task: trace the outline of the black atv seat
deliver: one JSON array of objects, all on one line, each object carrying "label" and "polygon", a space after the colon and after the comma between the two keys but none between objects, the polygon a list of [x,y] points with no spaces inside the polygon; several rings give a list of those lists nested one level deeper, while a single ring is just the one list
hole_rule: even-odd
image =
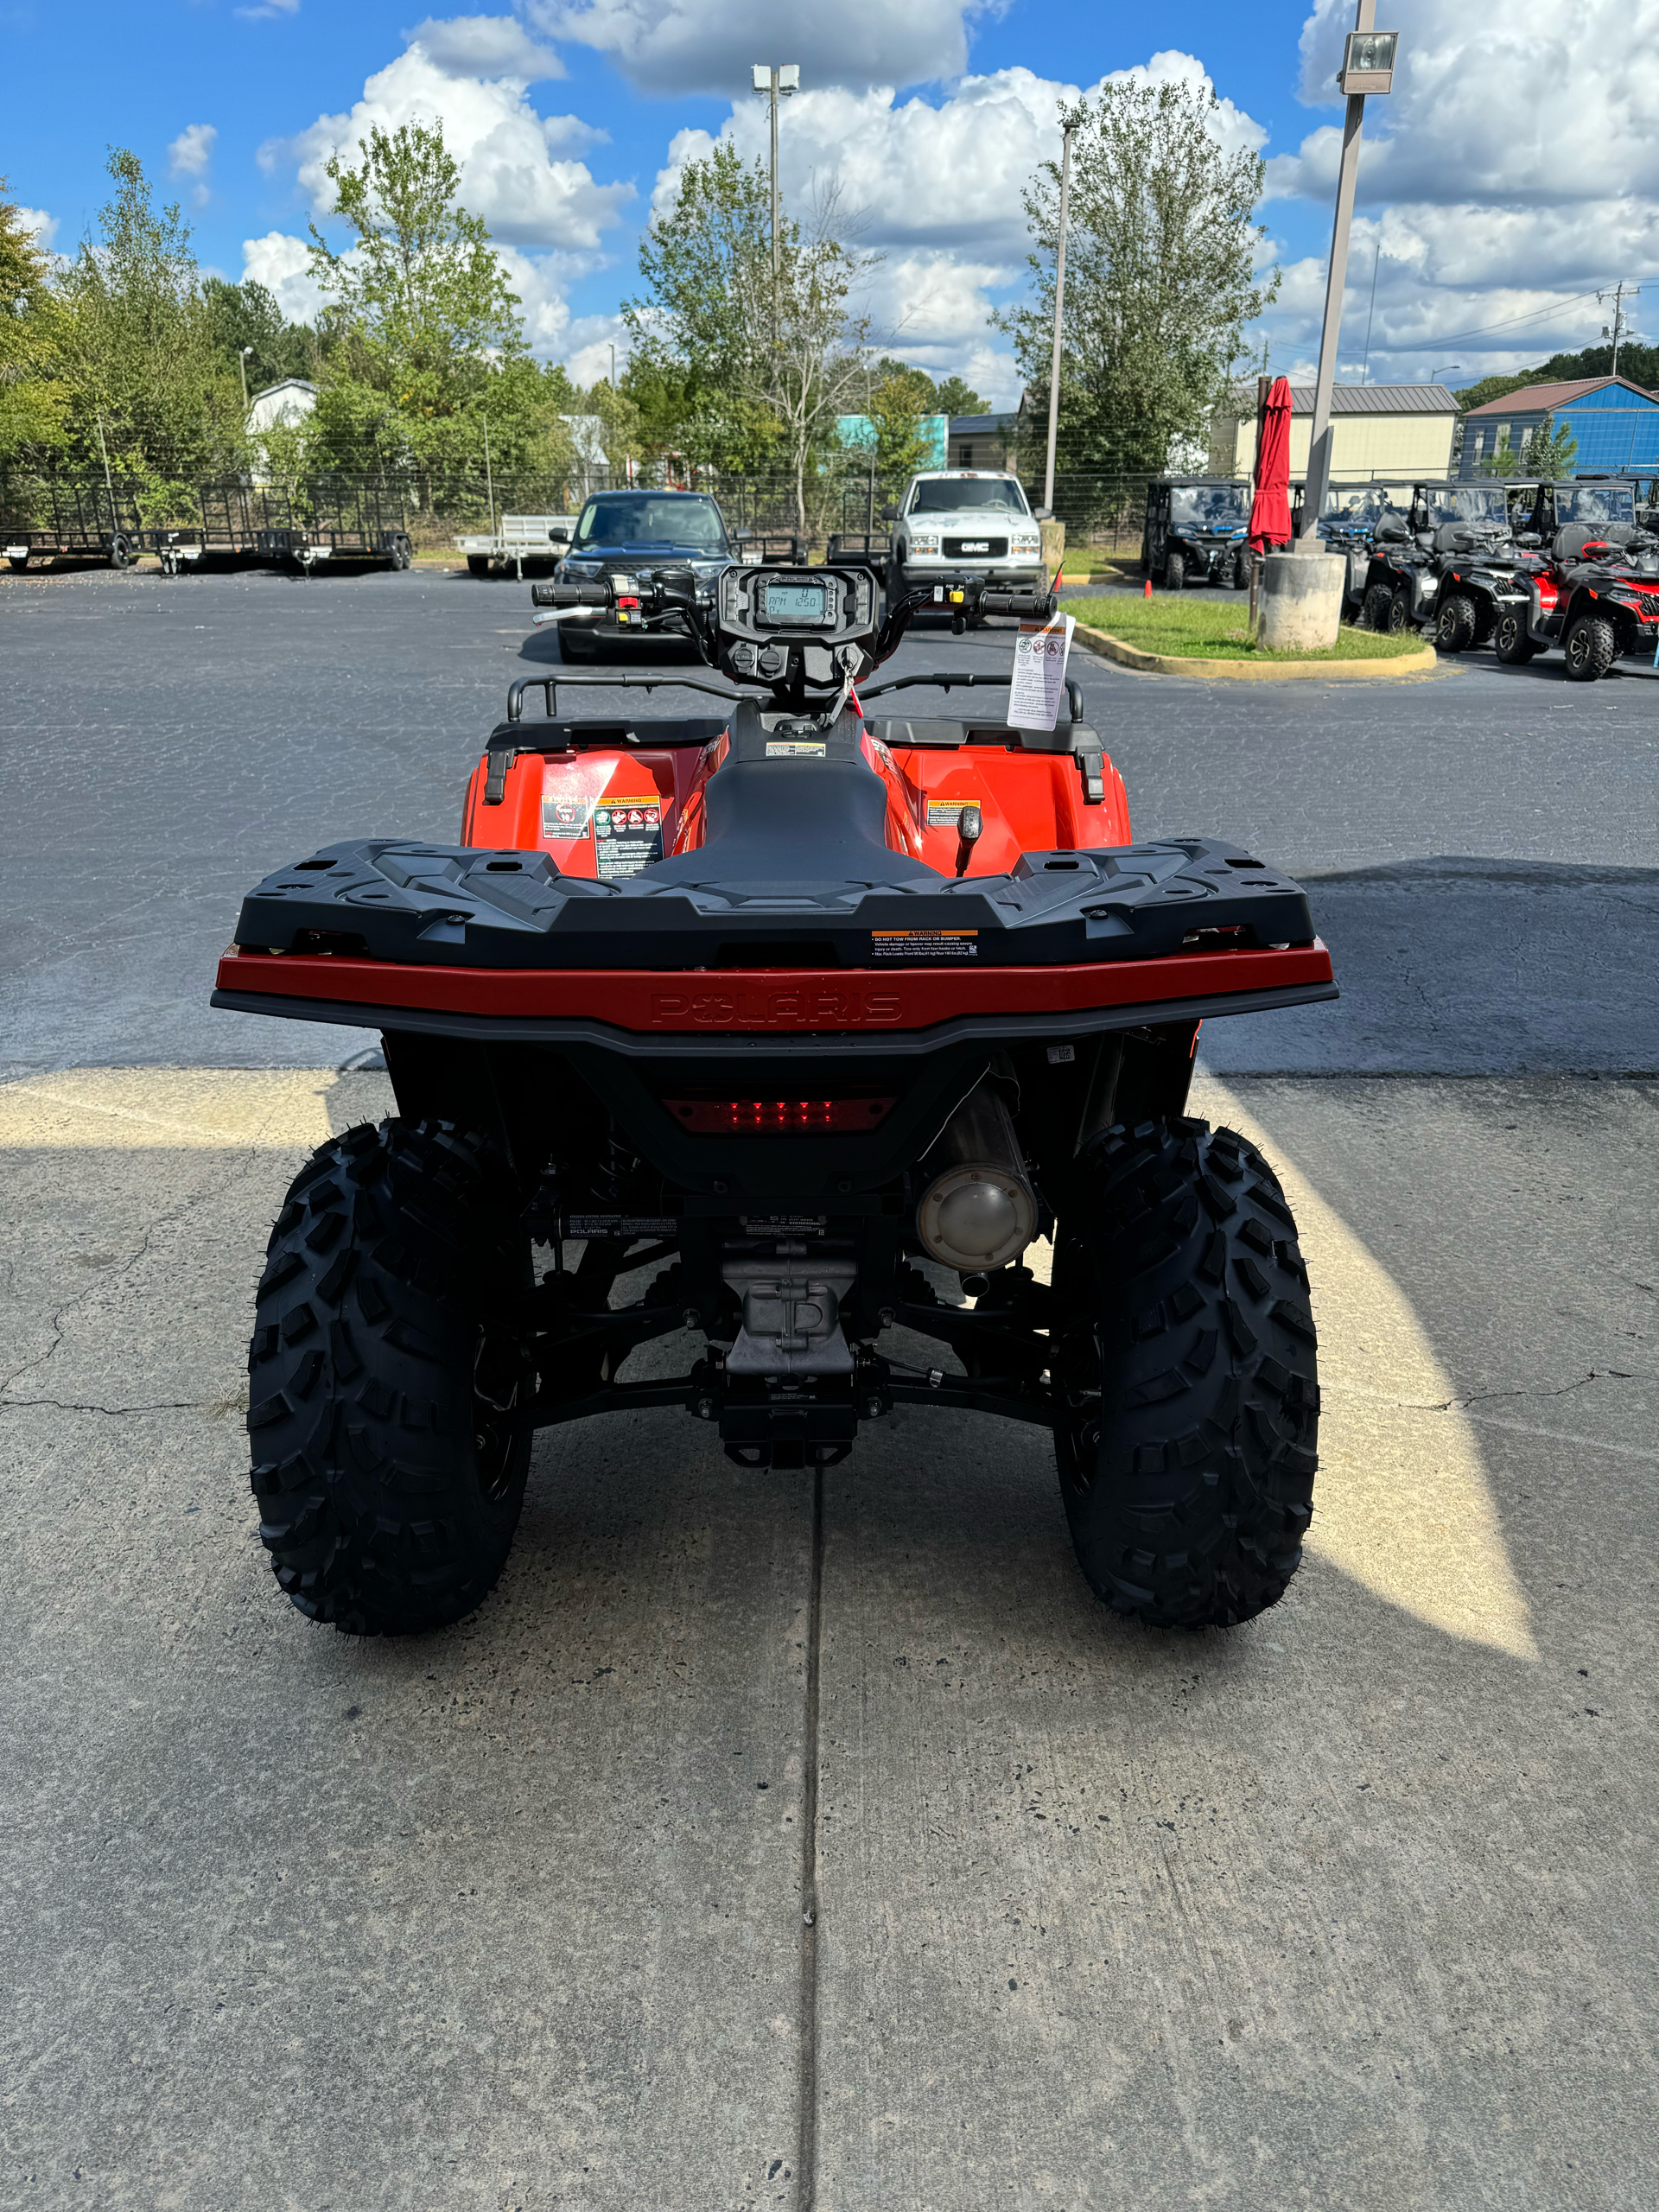
[{"label": "black atv seat", "polygon": [[1468,524],[1459,519],[1441,524],[1434,532],[1433,549],[1437,553],[1463,552],[1473,550],[1474,539]]},{"label": "black atv seat", "polygon": [[1625,545],[1634,534],[1630,525],[1618,524],[1587,525],[1576,524],[1563,526],[1555,532],[1552,543],[1552,556],[1558,561],[1579,559],[1590,543],[1605,543],[1618,546]]},{"label": "black atv seat", "polygon": [[[747,701],[733,718],[731,753],[705,785],[702,846],[647,866],[641,876],[652,883],[709,884],[769,897],[809,893],[814,886],[862,882],[912,889],[937,888],[940,873],[889,848],[885,839],[888,788],[861,753],[858,722],[849,714],[831,731],[810,730],[777,715],[763,716]],[[808,747],[822,744],[823,754],[814,758]]]}]

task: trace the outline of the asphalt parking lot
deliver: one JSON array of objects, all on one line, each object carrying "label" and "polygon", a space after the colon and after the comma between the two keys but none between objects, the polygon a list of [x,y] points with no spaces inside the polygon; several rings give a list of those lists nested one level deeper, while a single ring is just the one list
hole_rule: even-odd
[{"label": "asphalt parking lot", "polygon": [[[1255,1134],[1292,1192],[1315,1287],[1326,1410],[1310,1557],[1282,1605],[1237,1632],[1163,1639],[1102,1612],[1075,1573],[1047,1446],[1012,1424],[913,1410],[814,1482],[736,1468],[683,1416],[626,1414],[541,1437],[518,1549],[491,1605],[446,1637],[358,1645],[283,1606],[255,1541],[241,1421],[251,1296],[270,1218],[310,1146],[388,1104],[371,1036],[215,1014],[205,1000],[242,890],[274,864],[358,832],[454,837],[463,779],[511,679],[556,654],[526,631],[527,589],[417,571],[356,578],[49,576],[0,582],[5,897],[0,903],[0,1382],[11,1754],[0,1775],[9,1996],[0,2030],[0,2204],[490,2212],[678,2208],[1342,2208],[1342,2212],[1644,2212],[1652,2201],[1654,1556],[1659,1301],[1659,690],[1643,671],[1582,687],[1474,656],[1442,674],[1375,685],[1173,683],[1076,657],[1087,703],[1128,783],[1138,832],[1228,835],[1304,879],[1344,988],[1338,1005],[1211,1026],[1194,1108]],[[1007,642],[928,633],[893,667],[992,666]]]}]

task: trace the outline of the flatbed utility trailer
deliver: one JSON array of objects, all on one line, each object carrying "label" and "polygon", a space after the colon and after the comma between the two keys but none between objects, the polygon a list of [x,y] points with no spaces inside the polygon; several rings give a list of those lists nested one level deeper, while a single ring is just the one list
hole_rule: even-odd
[{"label": "flatbed utility trailer", "polygon": [[891,552],[891,537],[887,531],[842,532],[830,536],[825,557],[825,565],[867,569],[880,585],[885,583]]},{"label": "flatbed utility trailer", "polygon": [[806,566],[810,549],[807,539],[787,532],[753,531],[738,534],[734,543],[738,561],[746,564],[770,563],[778,565]]},{"label": "flatbed utility trailer", "polygon": [[147,538],[161,534],[146,532],[141,525],[137,504],[130,495],[103,486],[68,486],[51,483],[41,487],[31,504],[32,521],[8,520],[0,529],[4,556],[14,571],[23,572],[32,564],[61,558],[104,559],[113,568],[125,569],[148,548]]},{"label": "flatbed utility trailer", "polygon": [[453,543],[466,559],[470,574],[480,577],[505,575],[511,567],[516,579],[522,580],[527,563],[533,569],[550,569],[563,558],[575,533],[577,518],[571,514],[504,514],[499,531],[458,536]]},{"label": "flatbed utility trailer", "polygon": [[385,561],[394,569],[407,569],[413,560],[412,541],[403,524],[401,508],[397,521],[391,520],[377,488],[321,480],[307,484],[305,498],[310,512],[303,531],[303,546],[296,555],[304,567],[327,558]]}]

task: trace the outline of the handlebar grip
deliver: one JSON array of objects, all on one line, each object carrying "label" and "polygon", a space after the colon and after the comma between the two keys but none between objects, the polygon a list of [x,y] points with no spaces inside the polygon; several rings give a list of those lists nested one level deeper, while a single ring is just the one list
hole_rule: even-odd
[{"label": "handlebar grip", "polygon": [[560,582],[532,584],[532,604],[540,607],[569,607],[581,606],[607,607],[613,602],[612,587],[607,582],[582,583]]}]

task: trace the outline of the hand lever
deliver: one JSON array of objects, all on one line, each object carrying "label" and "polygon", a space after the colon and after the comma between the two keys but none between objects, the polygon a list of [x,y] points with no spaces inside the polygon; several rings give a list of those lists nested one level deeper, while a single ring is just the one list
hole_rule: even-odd
[{"label": "hand lever", "polygon": [[959,879],[965,874],[971,858],[973,849],[983,833],[982,810],[977,803],[963,806],[957,821],[958,840],[956,875]]}]

